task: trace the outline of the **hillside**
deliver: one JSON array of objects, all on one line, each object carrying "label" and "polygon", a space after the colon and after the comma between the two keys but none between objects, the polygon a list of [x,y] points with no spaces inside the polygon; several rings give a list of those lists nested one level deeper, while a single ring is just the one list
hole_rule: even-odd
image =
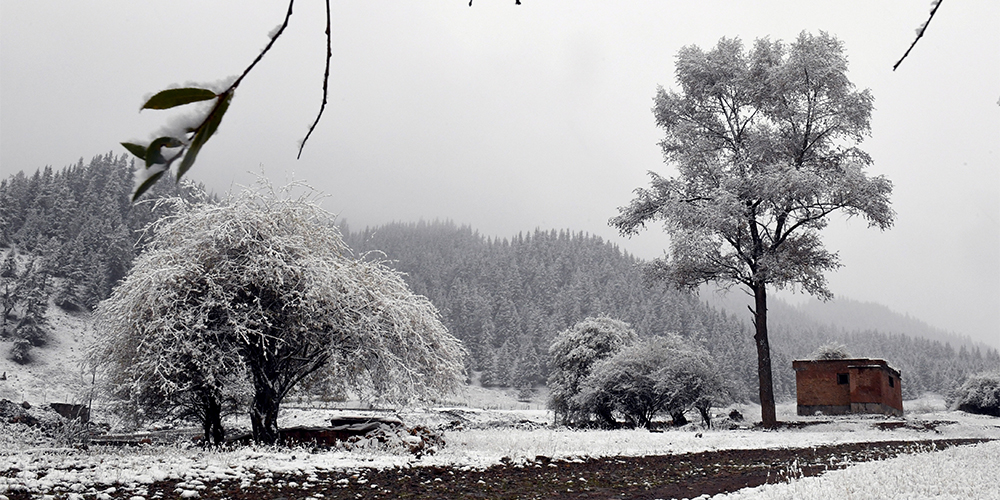
[{"label": "hillside", "polygon": [[[882,305],[839,298],[826,302],[812,301],[799,305],[793,305],[773,296],[769,301],[769,332],[772,342],[775,369],[787,376],[795,377],[790,368],[791,360],[807,358],[818,346],[828,343],[844,344],[852,356],[884,359],[902,372],[904,397],[915,398],[926,392],[946,394],[962,383],[968,374],[1000,368],[1000,354],[995,348],[935,328],[915,318],[897,313]],[[741,321],[745,328],[750,328],[750,316],[747,310],[749,301],[739,290],[723,294],[703,286],[699,296],[712,306],[725,311]],[[776,382],[778,393],[783,382]]]},{"label": "hillside", "polygon": [[598,237],[570,231],[538,230],[502,239],[487,238],[469,227],[461,227],[449,222],[394,223],[355,232],[344,226],[345,241],[360,255],[383,256],[402,273],[413,290],[428,297],[439,308],[444,323],[469,351],[468,368],[481,372],[484,385],[511,386],[526,390],[546,382],[548,347],[557,333],[590,316],[607,315],[630,323],[640,335],[656,335],[672,331],[704,345],[725,371],[733,374],[734,391],[741,399],[752,393],[754,371],[743,361],[754,347],[737,322],[698,301],[695,296],[662,286],[646,287],[639,268],[641,261]]},{"label": "hillside", "polygon": [[13,343],[10,339],[0,339],[0,373],[5,374],[7,380],[0,380],[0,398],[18,402],[26,401],[33,405],[56,402],[73,403],[84,403],[90,398],[91,378],[81,365],[86,347],[92,341],[94,333],[89,325],[90,312],[69,313],[57,307],[50,306],[46,314],[50,331],[46,345],[31,349],[32,362],[24,365],[12,361],[7,354]]},{"label": "hillside", "polygon": [[876,303],[855,301],[848,298],[839,297],[828,302],[812,300],[794,307],[819,324],[826,324],[846,331],[875,330],[887,333],[900,333],[949,344],[956,348],[964,346],[968,349],[993,347],[974,341],[969,337],[949,332],[926,323],[917,318],[896,312],[881,304]]},{"label": "hillside", "polygon": [[[467,369],[480,374],[483,385],[514,388],[528,396],[547,381],[548,346],[557,333],[590,316],[607,315],[626,321],[642,336],[676,333],[707,348],[728,380],[734,400],[753,400],[756,393],[756,355],[744,295],[737,289],[724,296],[707,290],[696,296],[643,280],[642,261],[596,236],[568,230],[536,230],[506,238],[485,237],[470,227],[447,222],[391,223],[358,231],[342,226],[345,240],[361,258],[384,259],[401,272],[414,291],[427,297],[438,307],[444,323],[468,350]],[[12,399],[51,400],[46,384],[71,387],[60,399],[79,399],[79,374],[74,371],[86,335],[83,318],[127,271],[143,247],[146,225],[173,212],[169,204],[129,203],[131,164],[124,158],[106,154],[56,172],[49,168],[27,175],[22,172],[0,181],[0,289],[3,300],[3,330],[0,334],[1,371],[8,371],[8,381],[0,387]],[[878,305],[843,300],[794,306],[772,298],[769,323],[775,390],[780,399],[795,396],[791,361],[809,356],[818,346],[832,341],[846,344],[853,355],[885,358],[904,373],[904,396],[916,397],[926,390],[946,394],[972,373],[1000,367],[998,351],[952,335]],[[190,201],[211,200],[198,187],[160,183],[149,196],[180,196]],[[37,361],[16,367],[9,358],[15,341]]]},{"label": "hillside", "polygon": [[[590,315],[607,314],[631,323],[642,337],[674,331],[707,347],[734,385],[736,398],[752,398],[756,392],[756,356],[745,296],[737,288],[724,295],[704,287],[698,296],[682,293],[660,284],[643,283],[642,262],[599,238],[569,231],[536,231],[501,239],[487,238],[469,227],[458,227],[448,222],[393,223],[356,232],[343,228],[348,243],[359,253],[377,250],[402,272],[414,290],[429,297],[442,313],[444,323],[470,348],[472,369],[482,370],[487,384],[523,387],[545,381],[547,347],[555,333]],[[796,307],[774,297],[769,302],[769,325],[776,396],[794,398],[793,360],[808,357],[818,347],[829,342],[843,343],[854,356],[883,358],[903,371],[905,396],[912,399],[927,391],[948,394],[970,373],[1000,367],[998,350],[962,340],[914,319],[894,313],[883,306],[844,300]]]},{"label": "hillside", "polygon": [[[902,334],[948,344],[957,349],[963,346],[969,349],[979,348],[985,350],[993,347],[964,336],[935,327],[915,317],[897,312],[881,304],[870,302],[863,302],[844,297],[838,297],[826,302],[814,298],[798,304],[792,304],[777,297],[769,297],[769,318],[774,324],[790,330],[822,330],[836,333],[871,330],[889,334]],[[717,293],[712,287],[703,286],[699,294],[700,298],[710,305],[725,311],[742,320],[747,318],[747,307],[753,301],[736,289],[728,293]]]}]

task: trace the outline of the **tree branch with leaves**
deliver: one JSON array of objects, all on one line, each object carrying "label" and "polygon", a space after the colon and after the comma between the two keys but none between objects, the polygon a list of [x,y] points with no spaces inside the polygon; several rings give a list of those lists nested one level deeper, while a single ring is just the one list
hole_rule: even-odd
[{"label": "tree branch with leaves", "polygon": [[[145,102],[141,109],[165,110],[187,105],[208,102],[209,106],[203,106],[191,115],[168,126],[147,144],[123,142],[124,147],[144,163],[144,167],[136,172],[136,183],[132,196],[133,201],[137,199],[162,177],[176,161],[180,160],[175,179],[180,180],[194,164],[202,148],[218,129],[239,85],[271,49],[287,27],[293,12],[295,0],[290,0],[283,22],[271,33],[269,42],[247,68],[231,82],[215,86],[170,88],[156,93]],[[298,154],[300,158],[305,145],[318,124],[325,110],[328,98],[328,85],[332,52],[331,25],[331,12],[329,0],[325,0],[327,21],[326,28],[326,63],[323,81],[323,96],[318,114],[300,144]]]}]

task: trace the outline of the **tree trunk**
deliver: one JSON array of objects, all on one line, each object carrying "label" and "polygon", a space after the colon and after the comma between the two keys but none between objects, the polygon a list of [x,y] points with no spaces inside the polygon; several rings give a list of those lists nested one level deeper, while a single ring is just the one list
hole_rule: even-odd
[{"label": "tree trunk", "polygon": [[595,410],[595,412],[599,417],[603,423],[605,428],[617,428],[617,422],[614,418],[612,412],[612,408],[608,405],[603,404],[599,404]]},{"label": "tree trunk", "polygon": [[684,410],[678,410],[671,413],[672,426],[676,427],[685,426],[688,422],[684,414]]},{"label": "tree trunk", "polygon": [[701,416],[704,425],[706,429],[711,429],[711,404],[707,402],[703,402],[695,405],[696,408]]},{"label": "tree trunk", "polygon": [[270,388],[270,383],[256,383],[255,394],[250,415],[253,437],[255,442],[265,444],[275,444],[278,439],[278,432],[277,419],[280,401],[276,392]]},{"label": "tree trunk", "polygon": [[225,432],[221,422],[221,414],[222,406],[218,399],[207,395],[204,399],[204,414],[203,429],[204,433],[203,442],[206,447],[213,445],[220,446],[224,444],[225,440]]},{"label": "tree trunk", "polygon": [[755,333],[754,338],[757,350],[758,360],[759,394],[761,409],[762,425],[769,430],[777,427],[772,376],[771,360],[767,328],[767,301],[765,284],[760,283],[753,287],[755,303],[754,316]]},{"label": "tree trunk", "polygon": [[213,400],[212,412],[210,421],[212,437],[216,446],[220,446],[225,444],[225,432],[221,420],[222,404],[217,400]]}]

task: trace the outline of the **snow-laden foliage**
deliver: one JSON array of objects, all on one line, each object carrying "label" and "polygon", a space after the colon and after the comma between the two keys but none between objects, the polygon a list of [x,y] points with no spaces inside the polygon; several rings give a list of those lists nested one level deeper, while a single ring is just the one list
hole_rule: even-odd
[{"label": "snow-laden foliage", "polygon": [[377,260],[355,258],[343,242],[331,215],[319,208],[314,196],[290,197],[291,186],[277,195],[269,186],[259,186],[217,205],[184,206],[178,216],[157,223],[148,251],[139,257],[127,278],[98,309],[99,340],[88,355],[114,396],[139,407],[175,404],[180,399],[196,399],[217,405],[225,399],[238,399],[248,386],[253,398],[251,417],[255,439],[271,442],[276,439],[278,407],[283,397],[303,378],[315,373],[340,380],[366,398],[402,403],[453,389],[462,379],[463,347],[441,324],[436,308],[424,297],[412,294],[400,275]]},{"label": "snow-laden foliage", "polygon": [[952,396],[952,409],[973,413],[991,415],[1000,417],[1000,372],[985,372],[970,376]]},{"label": "snow-laden foliage", "polygon": [[845,345],[836,342],[832,342],[819,346],[810,356],[811,359],[820,360],[831,360],[846,359],[850,357],[850,355]]},{"label": "snow-laden foliage", "polygon": [[684,411],[698,405],[704,417],[713,403],[717,403],[721,395],[721,379],[707,351],[686,341],[677,335],[669,334],[639,341],[623,349],[613,356],[596,364],[591,374],[582,382],[580,392],[573,401],[583,407],[608,407],[625,418],[630,426],[648,427],[654,417],[662,413],[671,414],[677,424],[682,419]]},{"label": "snow-laden foliage", "polygon": [[550,362],[550,374],[548,380],[548,387],[550,391],[549,407],[564,424],[577,423],[590,420],[592,414],[596,414],[608,424],[613,424],[613,418],[608,407],[597,405],[583,406],[576,403],[574,399],[581,390],[581,384],[590,374],[595,363],[610,357],[637,339],[637,335],[628,323],[605,316],[590,317],[559,333],[549,348]]},{"label": "snow-laden foliage", "polygon": [[48,308],[48,290],[52,281],[50,276],[48,259],[38,258],[18,258],[16,248],[10,248],[0,262],[0,339],[13,339],[13,344],[8,354],[8,358],[20,364],[27,364],[32,360],[31,348],[45,345],[48,341],[48,322],[45,315]]},{"label": "snow-laden foliage", "polygon": [[765,426],[775,427],[771,356],[767,331],[767,287],[800,289],[825,300],[832,297],[824,274],[841,266],[836,253],[826,250],[819,234],[835,211],[865,219],[870,226],[885,230],[892,226],[895,215],[890,205],[891,182],[882,176],[869,176],[865,170],[873,163],[871,157],[858,146],[869,133],[873,98],[869,90],[858,90],[848,78],[843,43],[827,33],[814,35],[803,32],[791,44],[759,38],[748,51],[739,39],[721,39],[710,52],[690,45],[678,52],[676,73],[679,90],[658,89],[653,112],[665,135],[660,143],[666,161],[680,173],[667,179],[651,172],[651,188],[636,190],[636,198],[609,222],[629,237],[655,222],[662,222],[670,237],[669,255],[648,265],[648,275],[690,290],[708,282],[726,288],[738,285],[754,295],[755,344],[758,351],[759,390]]}]

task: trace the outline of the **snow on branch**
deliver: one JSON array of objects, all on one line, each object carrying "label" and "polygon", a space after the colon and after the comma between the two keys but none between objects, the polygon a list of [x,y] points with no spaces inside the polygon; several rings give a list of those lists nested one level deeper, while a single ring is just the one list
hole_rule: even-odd
[{"label": "snow on branch", "polygon": [[277,426],[265,418],[297,383],[314,372],[351,388],[370,399],[403,403],[453,390],[464,379],[463,346],[442,324],[438,311],[425,297],[413,294],[400,274],[379,261],[356,259],[344,242],[331,214],[321,209],[312,193],[293,196],[294,189],[276,190],[263,183],[219,204],[188,205],[182,213],[152,228],[155,236],[128,276],[98,308],[100,338],[88,357],[108,385],[110,396],[140,405],[156,400],[175,402],[193,392],[214,397],[254,394],[253,407],[265,428]]},{"label": "snow on branch", "polygon": [[916,29],[916,37],[903,55],[893,66],[893,71],[895,71],[898,67],[909,54],[920,39],[924,34],[927,28],[937,11],[942,1],[943,0],[932,0],[930,13],[928,19]]}]

